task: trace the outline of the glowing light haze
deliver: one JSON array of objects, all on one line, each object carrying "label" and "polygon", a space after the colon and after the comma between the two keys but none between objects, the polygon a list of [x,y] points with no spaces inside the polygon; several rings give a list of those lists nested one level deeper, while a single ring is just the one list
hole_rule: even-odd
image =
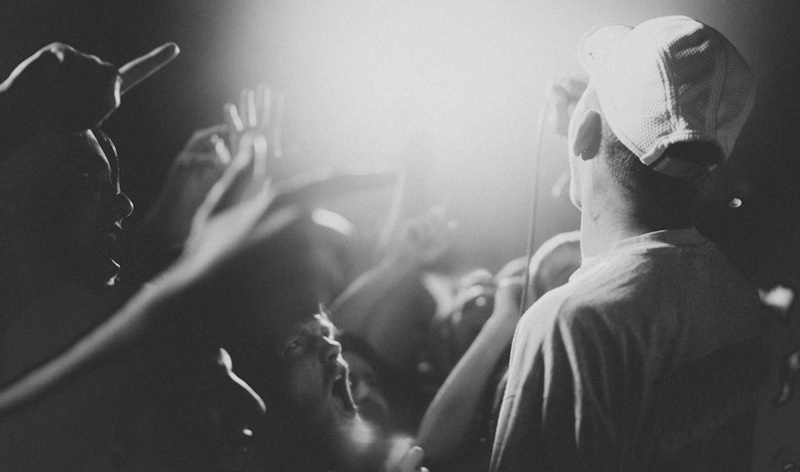
[{"label": "glowing light haze", "polygon": [[[236,25],[225,57],[215,62],[216,72],[232,91],[257,82],[269,82],[287,95],[288,130],[307,158],[322,164],[389,162],[412,164],[424,178],[416,181],[415,193],[424,206],[445,200],[464,231],[474,236],[465,244],[486,256],[477,263],[494,264],[523,253],[532,180],[533,137],[537,114],[545,102],[545,86],[553,77],[583,75],[575,56],[575,45],[585,30],[598,24],[619,23],[634,24],[655,16],[680,13],[712,23],[731,37],[749,60],[754,56],[752,32],[747,25],[756,1],[725,2],[724,9],[683,0],[669,5],[605,0],[590,3],[583,0],[545,1],[322,1],[300,0],[292,2],[236,2],[231,21]],[[542,147],[539,243],[556,232],[577,228],[577,216],[564,197],[550,197],[551,189],[566,168],[564,139],[546,130]],[[496,227],[507,229],[498,235]]]}]

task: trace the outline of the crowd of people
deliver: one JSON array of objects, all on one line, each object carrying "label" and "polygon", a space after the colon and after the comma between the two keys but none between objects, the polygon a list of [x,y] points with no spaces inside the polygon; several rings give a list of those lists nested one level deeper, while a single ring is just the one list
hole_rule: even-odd
[{"label": "crowd of people", "polygon": [[482,267],[467,273],[447,273],[453,253],[454,224],[438,206],[391,229],[389,242],[368,241],[346,218],[325,208],[324,202],[367,189],[396,187],[403,181],[398,173],[290,172],[282,167],[280,133],[283,97],[264,86],[242,92],[241,103],[225,105],[221,125],[196,132],[174,162],[160,194],[130,246],[130,264],[120,267],[115,261],[123,221],[134,209],[121,187],[118,153],[101,124],[120,105],[123,94],[175,58],[179,48],[170,43],[119,68],[63,44],[49,44],[18,66],[0,89],[0,469],[91,471],[322,471],[721,470],[750,471],[758,392],[763,380],[762,312],[756,287],[714,243],[694,229],[689,212],[699,184],[728,157],[754,103],[754,76],[736,49],[720,32],[687,17],[656,18],[634,27],[611,26],[589,31],[579,44],[579,57],[591,80],[563,89],[560,121],[567,134],[571,200],[581,212],[580,230],[553,236],[531,256],[512,260],[495,275]]}]

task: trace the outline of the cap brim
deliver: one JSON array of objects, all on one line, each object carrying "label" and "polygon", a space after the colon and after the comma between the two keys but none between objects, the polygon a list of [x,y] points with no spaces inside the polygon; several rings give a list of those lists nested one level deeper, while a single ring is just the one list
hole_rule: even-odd
[{"label": "cap brim", "polygon": [[582,66],[590,75],[594,75],[611,47],[629,34],[633,28],[625,25],[609,25],[597,27],[588,31],[584,34],[579,42],[578,51],[578,58]]},{"label": "cap brim", "polygon": [[175,43],[169,42],[140,57],[135,59],[120,67],[118,71],[120,78],[120,93],[124,94],[136,85],[148,78],[176,58],[180,52],[180,48]]}]

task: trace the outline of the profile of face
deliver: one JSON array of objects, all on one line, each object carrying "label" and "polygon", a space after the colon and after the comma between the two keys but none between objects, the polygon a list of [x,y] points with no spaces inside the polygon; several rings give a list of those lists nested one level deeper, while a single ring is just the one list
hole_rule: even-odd
[{"label": "profile of face", "polygon": [[336,340],[337,330],[323,311],[312,316],[298,318],[296,322],[290,323],[280,337],[277,368],[276,397],[278,412],[295,432],[295,438],[303,443],[304,448],[326,458],[330,467],[348,461],[352,447],[350,443],[353,432],[360,420],[357,416],[356,409],[348,381],[348,367],[342,356],[341,344]]},{"label": "profile of face", "polygon": [[111,141],[99,131],[86,130],[75,134],[53,134],[33,138],[8,158],[17,164],[9,169],[15,185],[25,197],[20,203],[21,222],[27,229],[26,244],[31,245],[30,252],[40,254],[50,267],[88,282],[103,284],[113,280],[119,268],[113,258],[121,232],[121,221],[133,211],[132,203],[120,189],[118,157]]}]

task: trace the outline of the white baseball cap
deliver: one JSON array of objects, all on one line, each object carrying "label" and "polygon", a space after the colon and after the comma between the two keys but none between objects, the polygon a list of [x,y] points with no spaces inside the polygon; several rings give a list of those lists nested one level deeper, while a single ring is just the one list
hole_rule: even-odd
[{"label": "white baseball cap", "polygon": [[669,145],[680,142],[709,141],[721,149],[723,162],[728,159],[738,136],[754,104],[755,84],[752,72],[742,56],[721,33],[709,26],[684,16],[669,16],[646,21],[633,28],[621,25],[599,27],[587,32],[579,43],[579,59],[595,84],[602,112],[617,138],[645,164],[662,173],[692,181],[702,180],[719,162],[685,162],[662,155]]}]

